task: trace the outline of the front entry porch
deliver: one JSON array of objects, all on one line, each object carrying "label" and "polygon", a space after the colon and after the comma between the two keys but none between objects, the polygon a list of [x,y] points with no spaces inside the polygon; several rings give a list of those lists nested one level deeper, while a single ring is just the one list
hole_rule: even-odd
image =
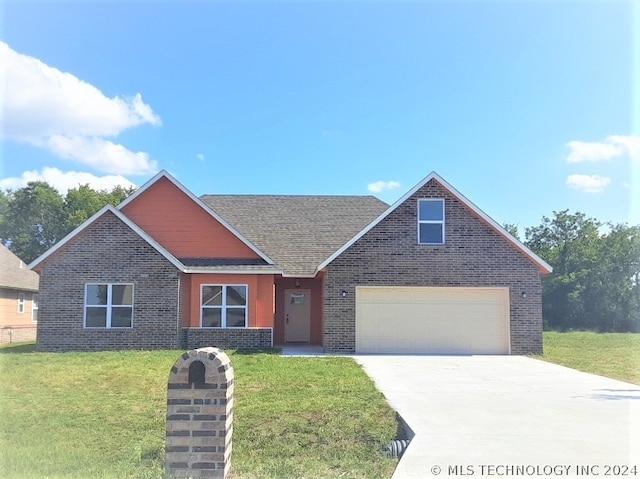
[{"label": "front entry porch", "polygon": [[322,345],[322,316],[323,294],[323,278],[321,272],[314,278],[299,278],[275,277],[275,304],[274,327],[274,343],[279,345],[298,344]]}]

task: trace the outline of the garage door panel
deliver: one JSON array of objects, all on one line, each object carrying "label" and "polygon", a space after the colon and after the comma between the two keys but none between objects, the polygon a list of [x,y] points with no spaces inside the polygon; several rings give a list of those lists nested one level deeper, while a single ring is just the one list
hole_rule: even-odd
[{"label": "garage door panel", "polygon": [[509,352],[509,327],[508,288],[447,288],[395,287],[357,287],[356,292],[356,351],[363,353],[383,353],[480,354],[505,354]]}]

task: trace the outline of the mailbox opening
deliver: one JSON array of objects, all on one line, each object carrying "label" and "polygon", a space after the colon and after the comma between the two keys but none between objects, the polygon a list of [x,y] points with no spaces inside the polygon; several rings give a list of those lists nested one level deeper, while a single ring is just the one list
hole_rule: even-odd
[{"label": "mailbox opening", "polygon": [[192,362],[189,366],[188,381],[195,389],[202,388],[205,383],[205,366],[203,362],[197,360]]}]

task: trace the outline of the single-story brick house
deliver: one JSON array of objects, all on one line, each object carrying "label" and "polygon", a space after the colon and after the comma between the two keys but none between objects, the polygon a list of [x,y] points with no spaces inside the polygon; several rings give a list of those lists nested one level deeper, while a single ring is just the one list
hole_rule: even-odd
[{"label": "single-story brick house", "polygon": [[287,343],[321,344],[327,352],[390,353],[521,354],[542,352],[541,275],[552,271],[549,266],[438,175],[433,172],[391,206],[371,196],[205,195],[198,198],[163,170],[117,207],[106,206],[29,266],[40,274],[40,314],[37,346],[39,351],[216,347],[255,348]]}]

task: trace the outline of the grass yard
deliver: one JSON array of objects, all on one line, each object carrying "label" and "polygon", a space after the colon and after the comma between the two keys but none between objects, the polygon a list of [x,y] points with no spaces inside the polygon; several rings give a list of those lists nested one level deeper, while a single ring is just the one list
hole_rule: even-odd
[{"label": "grass yard", "polygon": [[542,359],[579,370],[626,381],[640,385],[640,334],[626,333],[565,332],[545,332],[543,337],[544,351]]},{"label": "grass yard", "polygon": [[[169,370],[179,355],[180,351],[68,353],[35,353],[33,344],[0,346],[0,477],[23,478],[97,478],[161,478],[163,474],[166,401],[166,386]],[[284,357],[268,352],[245,354],[229,352],[235,371],[234,434],[232,473],[234,479],[267,478],[390,478],[397,462],[385,456],[382,448],[396,433],[395,415],[360,367],[350,358],[302,358]]]}]

